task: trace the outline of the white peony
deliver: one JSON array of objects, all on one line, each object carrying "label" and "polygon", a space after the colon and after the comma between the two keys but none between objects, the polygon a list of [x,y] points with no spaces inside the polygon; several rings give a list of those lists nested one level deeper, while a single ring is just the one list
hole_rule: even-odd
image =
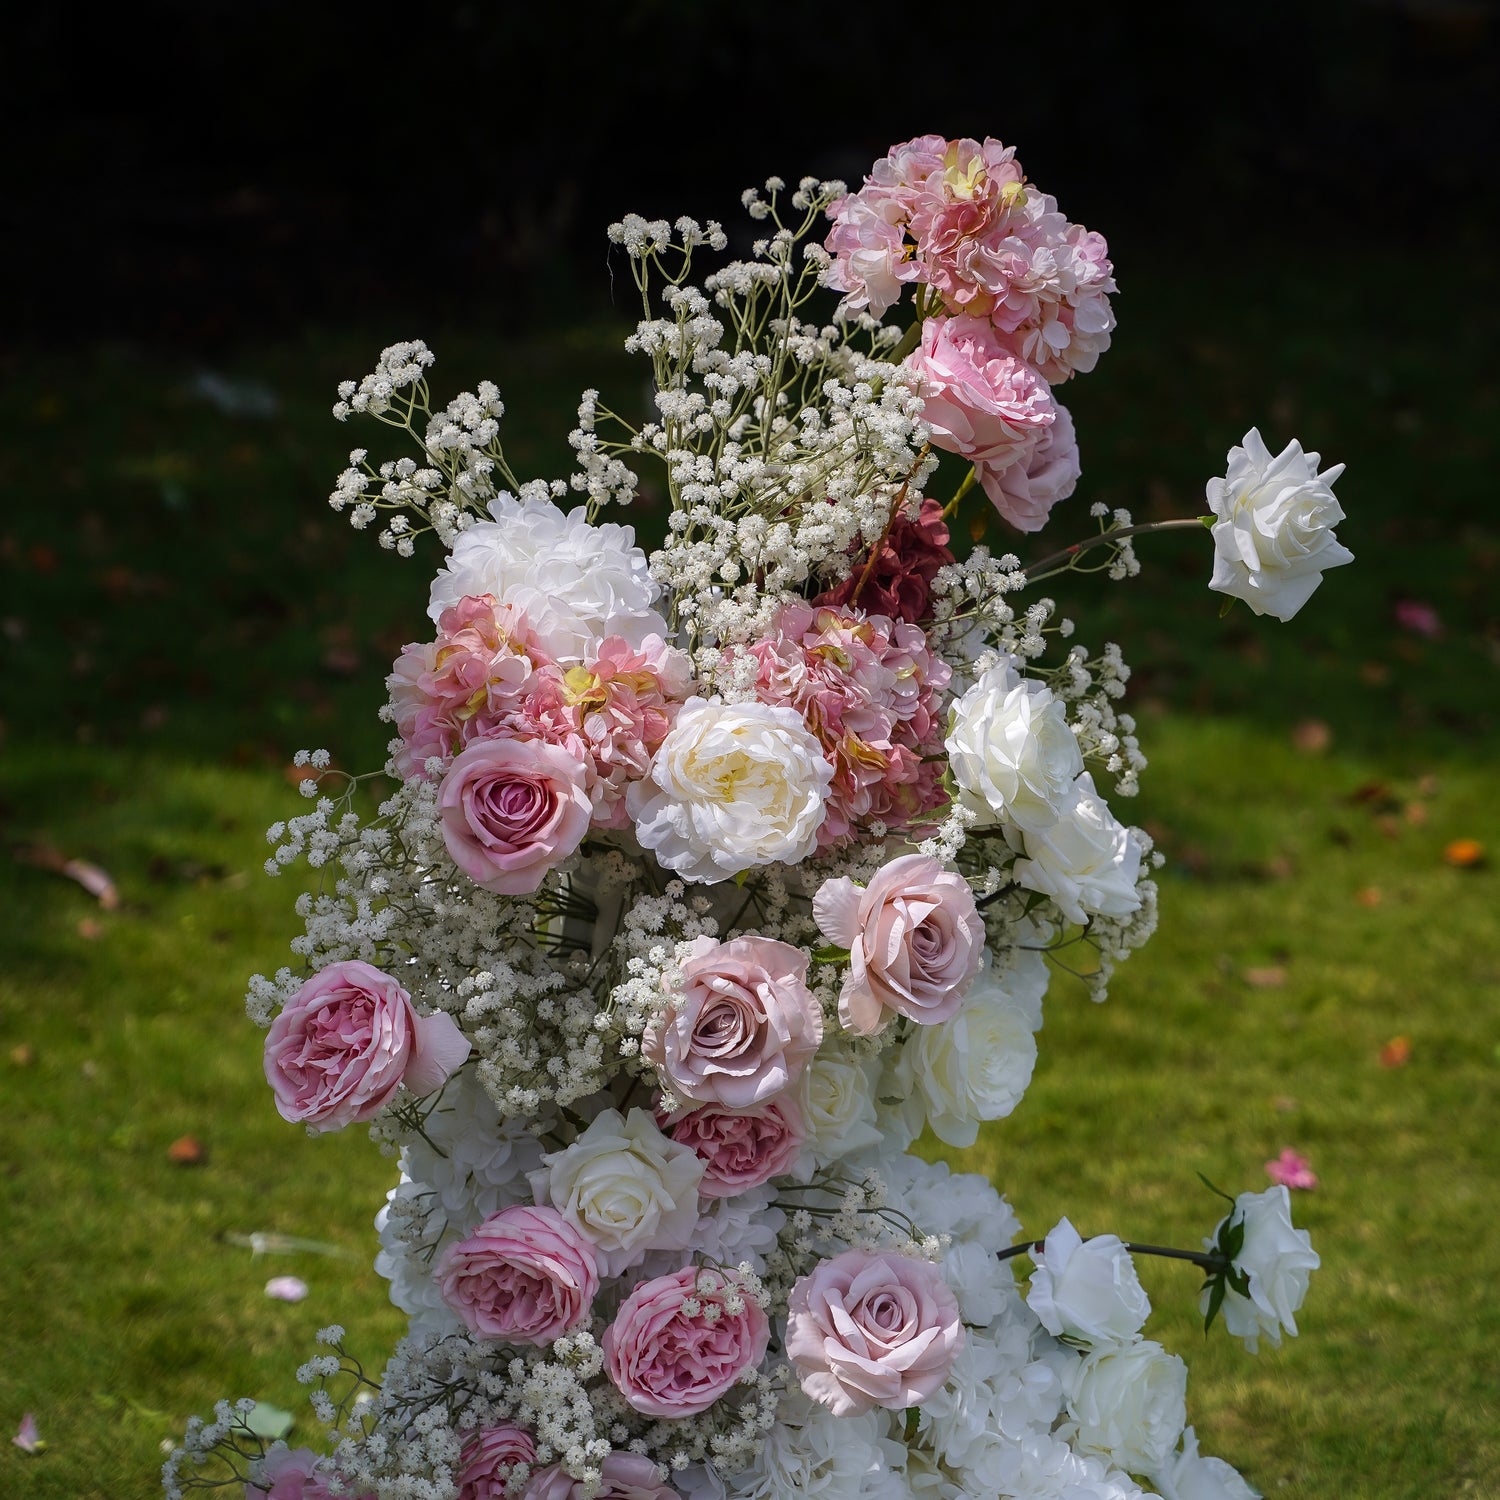
[{"label": "white peony", "polygon": [[1096,1346],[1134,1341],[1150,1312],[1150,1301],[1141,1285],[1132,1260],[1122,1241],[1113,1234],[1100,1235],[1085,1241],[1065,1216],[1046,1237],[1041,1253],[1031,1252],[1035,1263],[1026,1300],[1042,1324],[1051,1334]]},{"label": "white peony", "polygon": [[688,881],[710,883],[726,880],[752,867],[778,862],[797,863],[812,853],[824,818],[833,769],[817,740],[796,710],[759,703],[730,704],[693,697],[683,706],[671,731],[660,745],[648,777],[629,786],[626,803],[640,843],[655,854],[660,864]]},{"label": "white peony", "polygon": [[699,1217],[699,1187],[704,1163],[693,1151],[662,1134],[649,1111],[637,1108],[624,1117],[615,1109],[602,1110],[569,1147],[543,1157],[543,1166],[529,1177],[536,1202],[557,1208],[596,1247],[601,1275],[615,1277],[655,1249],[681,1250],[692,1244]]},{"label": "white peony", "polygon": [[1040,998],[1048,983],[1047,965],[1041,955],[1033,952],[1001,977],[982,972],[957,1013],[950,1020],[919,1028],[906,1037],[893,1072],[909,1129],[917,1130],[922,1116],[939,1139],[958,1148],[974,1145],[980,1122],[1004,1118],[1014,1110],[1029,1084],[1037,1058],[1036,1029],[1040,1022]]},{"label": "white peony", "polygon": [[1219,1458],[1201,1456],[1193,1427],[1186,1427],[1183,1434],[1181,1450],[1173,1454],[1150,1476],[1162,1500],[1262,1500],[1260,1492],[1253,1489],[1231,1465]]},{"label": "white peony", "polygon": [[[1214,1250],[1226,1224],[1243,1223],[1244,1241],[1232,1264],[1248,1278],[1248,1298],[1226,1285],[1222,1306],[1224,1321],[1231,1334],[1244,1340],[1247,1349],[1255,1354],[1262,1333],[1275,1348],[1280,1346],[1282,1330],[1297,1335],[1294,1313],[1303,1305],[1311,1272],[1321,1264],[1307,1231],[1293,1228],[1289,1192],[1285,1185],[1276,1185],[1262,1192],[1239,1194],[1233,1210],[1204,1242],[1206,1250]],[[1200,1300],[1200,1311],[1207,1312],[1209,1293],[1205,1288]]]},{"label": "white peony", "polygon": [[1084,773],[1076,781],[1070,801],[1059,810],[1058,820],[1044,830],[1020,832],[1009,839],[1024,854],[1013,866],[1012,876],[1020,886],[1052,898],[1067,921],[1084,924],[1094,915],[1117,917],[1136,911],[1142,902],[1137,886],[1141,865],[1141,849],[1130,829],[1117,820],[1096,790],[1091,775]]},{"label": "white peony", "polygon": [[859,1057],[833,1043],[824,1045],[802,1072],[796,1093],[807,1134],[807,1150],[816,1166],[820,1167],[882,1143],[885,1138],[877,1120],[876,1093],[878,1062]]},{"label": "white peony", "polygon": [[457,536],[447,560],[432,582],[428,614],[436,623],[444,611],[467,596],[493,595],[499,603],[522,611],[539,647],[558,661],[581,661],[591,643],[614,634],[637,646],[650,634],[670,638],[666,621],[653,607],[659,592],[631,527],[614,524],[589,525],[581,508],[565,512],[547,500],[533,497],[521,502],[502,492],[488,506],[493,520],[477,523]]},{"label": "white peony", "polygon": [[1161,1467],[1176,1447],[1186,1422],[1186,1363],[1151,1340],[1139,1340],[1135,1343],[1097,1348],[1077,1362],[1066,1383],[1068,1421],[1060,1431],[1079,1451],[1092,1452],[1133,1473],[1150,1473]]},{"label": "white peony", "polygon": [[890,1414],[880,1410],[840,1418],[794,1391],[783,1401],[783,1418],[767,1436],[750,1465],[728,1479],[729,1500],[793,1500],[797,1497],[815,1497],[819,1500],[882,1500],[902,1494],[899,1477],[905,1458],[904,1446],[890,1439]]},{"label": "white peony", "polygon": [[1023,1497],[1027,1500],[1152,1500],[1128,1474],[1113,1468],[1095,1456],[1078,1453],[1065,1442],[1049,1434],[1029,1434],[998,1452],[994,1482],[988,1485],[988,1493],[1007,1497]]},{"label": "white peony", "polygon": [[1227,476],[1208,481],[1207,500],[1215,519],[1211,529],[1216,553],[1209,588],[1244,600],[1256,614],[1288,620],[1300,609],[1320,583],[1324,570],[1351,562],[1354,556],[1335,538],[1332,527],[1346,517],[1330,487],[1345,469],[1342,463],[1318,473],[1319,453],[1304,451],[1295,439],[1274,459],[1256,429],[1249,430],[1240,446],[1229,450]]},{"label": "white peony", "polygon": [[983,673],[954,706],[951,725],[945,744],[962,805],[977,814],[983,824],[1003,820],[1025,830],[1040,830],[1054,823],[1084,765],[1080,748],[1066,717],[1065,706],[1044,683],[1022,676],[1009,656]]}]

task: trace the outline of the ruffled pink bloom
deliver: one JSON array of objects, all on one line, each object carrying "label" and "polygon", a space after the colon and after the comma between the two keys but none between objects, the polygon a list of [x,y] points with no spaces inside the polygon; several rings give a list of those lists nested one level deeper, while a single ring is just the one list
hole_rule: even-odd
[{"label": "ruffled pink bloom", "polygon": [[[665,1471],[645,1455],[618,1450],[607,1455],[601,1466],[601,1486],[595,1493],[595,1500],[681,1500],[679,1493],[664,1482]],[[584,1484],[567,1473],[560,1464],[554,1464],[534,1474],[523,1493],[522,1500],[584,1500]]]},{"label": "ruffled pink bloom", "polygon": [[537,890],[548,872],[576,851],[589,829],[593,810],[587,793],[585,766],[563,749],[539,740],[478,740],[458,755],[443,778],[438,798],[444,843],[453,862],[480,887],[502,894],[525,894]]},{"label": "ruffled pink bloom", "polygon": [[741,936],[724,944],[706,936],[695,939],[683,968],[681,989],[670,994],[665,1016],[647,1028],[640,1048],[674,1094],[691,1101],[746,1108],[778,1095],[795,1081],[822,1041],[823,1025],[819,1004],[806,986],[808,955],[799,948],[760,936]]},{"label": "ruffled pink bloom", "polygon": [[856,606],[868,614],[914,623],[926,618],[930,600],[930,584],[940,569],[956,560],[948,545],[950,533],[942,517],[942,504],[935,497],[924,497],[915,520],[900,512],[874,550],[873,566],[863,553],[847,579],[812,601],[815,606]]},{"label": "ruffled pink bloom", "polygon": [[814,898],[813,911],[821,932],[832,943],[850,951],[850,967],[840,996],[839,1017],[845,1028],[863,1036],[881,1030],[894,1013],[924,1025],[944,1021],[957,1012],[979,968],[984,952],[985,929],[968,882],[927,855],[913,854],[890,861],[863,889],[845,877],[825,881]]},{"label": "ruffled pink bloom", "polygon": [[1265,1168],[1273,1184],[1281,1185],[1290,1189],[1309,1190],[1317,1188],[1318,1178],[1311,1168],[1307,1158],[1293,1148],[1285,1148],[1276,1160],[1266,1161]]},{"label": "ruffled pink bloom", "polygon": [[[690,1267],[640,1284],[626,1300],[601,1341],[606,1371],[627,1402],[637,1411],[655,1418],[678,1418],[702,1413],[734,1386],[745,1371],[759,1365],[769,1343],[769,1321],[761,1306],[742,1292],[737,1282],[717,1271]],[[689,1313],[684,1306],[691,1301],[697,1308]]]},{"label": "ruffled pink bloom", "polygon": [[998,472],[990,471],[980,473],[980,483],[1002,517],[1023,533],[1041,529],[1055,504],[1073,494],[1081,472],[1073,422],[1066,408],[1057,403],[1055,422],[1042,433],[1025,458]]},{"label": "ruffled pink bloom", "polygon": [[658,1121],[671,1140],[690,1147],[704,1162],[704,1174],[699,1186],[699,1196],[706,1198],[734,1197],[790,1170],[804,1144],[806,1131],[801,1111],[789,1096],[784,1093],[762,1103],[737,1110],[713,1103]]},{"label": "ruffled pink bloom", "polygon": [[[310,1449],[273,1448],[261,1462],[259,1478],[265,1483],[247,1482],[244,1489],[245,1500],[334,1500],[329,1485],[332,1472],[327,1463]],[[373,1494],[367,1493],[358,1500],[374,1500]],[[348,1493],[342,1489],[339,1493],[343,1497]]]},{"label": "ruffled pink bloom", "polygon": [[947,799],[941,787],[941,733],[939,695],[951,679],[951,669],[931,652],[926,636],[917,625],[847,609],[796,603],[779,610],[771,635],[745,649],[758,663],[756,695],[764,703],[796,709],[816,736],[834,770],[824,821],[817,834],[823,849],[851,837],[857,827],[880,819],[892,830],[910,829]]},{"label": "ruffled pink bloom", "polygon": [[463,1445],[457,1481],[459,1488],[458,1500],[505,1500],[508,1485],[518,1466],[532,1466],[536,1457],[535,1444],[530,1434],[515,1426],[502,1425],[484,1428],[472,1433]]},{"label": "ruffled pink bloom", "polygon": [[472,740],[489,737],[506,714],[514,710],[537,668],[548,665],[551,659],[536,642],[521,613],[501,605],[490,595],[465,597],[442,613],[435,642],[405,645],[387,681],[402,746],[394,760],[403,777],[424,773],[425,760],[434,756],[446,759]]},{"label": "ruffled pink bloom", "polygon": [[467,1058],[471,1046],[450,1016],[441,1012],[419,1016],[407,991],[392,977],[360,960],[331,963],[304,983],[273,1020],[264,1047],[264,1070],[282,1118],[306,1124],[314,1134],[372,1119],[402,1084],[419,1097],[436,1091]]},{"label": "ruffled pink bloom", "polygon": [[448,1247],[433,1274],[443,1299],[477,1338],[544,1346],[587,1317],[599,1287],[598,1263],[593,1245],[560,1213],[551,1207],[520,1204],[491,1213],[467,1238]]},{"label": "ruffled pink bloom", "polygon": [[1044,430],[1055,422],[1057,409],[1048,386],[1035,369],[1003,346],[991,323],[971,316],[929,319],[924,323],[921,344],[906,362],[920,376],[924,420],[932,426],[934,443],[973,462],[981,481],[1027,458]]},{"label": "ruffled pink bloom", "polygon": [[794,1284],[789,1297],[786,1350],[798,1371],[803,1392],[839,1416],[855,1415],[879,1407],[897,1411],[921,1404],[943,1386],[965,1337],[956,1300],[936,1263],[898,1255],[849,1251],[824,1262]]}]

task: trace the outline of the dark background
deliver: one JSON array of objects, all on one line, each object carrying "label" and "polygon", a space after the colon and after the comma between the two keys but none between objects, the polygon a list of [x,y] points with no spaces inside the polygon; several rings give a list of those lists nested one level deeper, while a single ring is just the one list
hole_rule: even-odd
[{"label": "dark background", "polygon": [[743,6],[650,0],[600,7],[445,0],[401,6],[249,0],[160,0],[103,11],[74,3],[17,9],[6,22],[7,164],[1,218],[10,350],[115,339],[222,355],[227,346],[319,325],[473,315],[499,331],[574,317],[607,295],[605,225],[627,211],[740,220],[737,192],[771,174],[859,177],[893,143],[921,133],[999,135],[1071,218],[1107,230],[1124,289],[1135,248],[1159,261],[1166,246],[1194,270],[1271,246],[1325,277],[1371,242],[1408,246],[1413,280],[1393,293],[1462,307],[1469,258],[1484,242],[1500,90],[1495,7],[1475,0],[1319,0],[1299,5],[1136,4],[934,8],[896,4]]}]

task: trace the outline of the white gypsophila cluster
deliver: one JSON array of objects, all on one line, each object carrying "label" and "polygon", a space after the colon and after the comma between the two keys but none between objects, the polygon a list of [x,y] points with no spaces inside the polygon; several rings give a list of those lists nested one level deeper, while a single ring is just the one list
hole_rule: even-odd
[{"label": "white gypsophila cluster", "polygon": [[[388,460],[355,448],[329,502],[401,557],[436,543],[426,619],[387,677],[388,759],[367,777],[333,771],[328,751],[298,752],[308,810],[269,829],[268,874],[306,869],[290,963],[247,986],[279,1112],[315,1131],[361,1122],[399,1173],[374,1219],[379,1271],[408,1334],[372,1376],[331,1328],[299,1372],[327,1440],[321,1452],[260,1441],[227,1403],[192,1426],[163,1473],[169,1496],[227,1474],[260,1495],[297,1482],[376,1500],[793,1500],[1107,1500],[1249,1492],[1230,1467],[1200,1454],[1186,1412],[1186,1367],[1142,1331],[1149,1308],[1122,1241],[1057,1226],[1018,1286],[1021,1222],[993,1182],[929,1159],[933,1142],[961,1151],[1020,1106],[1036,1065],[1046,992],[1059,971],[1102,1000],[1115,966],[1152,935],[1161,855],[1110,804],[1136,792],[1145,760],[1124,700],[1130,673],[1117,643],[1092,652],[1041,587],[1061,572],[1137,573],[1130,513],[1095,505],[1096,535],[1032,564],[977,539],[992,506],[1073,491],[1077,456],[1040,449],[1048,387],[1026,359],[1043,358],[1054,379],[1088,369],[1106,341],[1103,240],[1065,222],[999,144],[921,138],[891,153],[852,200],[843,182],[771,179],[743,201],[765,236],[729,264],[721,225],[627,217],[609,229],[642,299],[626,349],[650,364],[651,397],[637,412],[585,390],[578,404],[569,479],[520,478],[501,446],[505,404],[491,382],[435,404],[425,344],[393,344],[334,409],[401,430],[414,451]],[[1332,567],[1330,481],[1299,448],[1277,461],[1251,443],[1214,490],[1221,575],[1234,546],[1263,603],[1311,592],[1303,545]],[[1315,1259],[1281,1200],[1243,1197],[1207,1243],[1210,1306],[1249,1344],[1291,1331]],[[958,379],[974,439],[925,416],[943,372],[914,358],[933,319],[989,320],[984,364]],[[601,517],[645,495],[667,502],[657,536]],[[917,317],[906,329],[873,313],[911,285]],[[939,451],[970,467],[952,490]]]}]

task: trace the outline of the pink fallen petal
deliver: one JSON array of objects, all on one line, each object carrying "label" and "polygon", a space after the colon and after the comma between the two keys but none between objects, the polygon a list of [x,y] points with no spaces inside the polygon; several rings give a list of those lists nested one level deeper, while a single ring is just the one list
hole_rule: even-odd
[{"label": "pink fallen petal", "polygon": [[288,1275],[271,1278],[265,1285],[265,1294],[274,1299],[289,1302],[299,1302],[308,1295],[309,1289],[306,1283],[299,1278]]},{"label": "pink fallen petal", "polygon": [[1278,1158],[1265,1164],[1267,1173],[1273,1183],[1293,1189],[1311,1190],[1317,1186],[1318,1180],[1305,1157],[1291,1148],[1283,1150]]},{"label": "pink fallen petal", "polygon": [[1400,600],[1395,606],[1395,618],[1398,625],[1404,629],[1431,639],[1439,637],[1443,629],[1440,617],[1431,605],[1415,600]]},{"label": "pink fallen petal", "polygon": [[18,1431],[12,1439],[13,1444],[28,1454],[38,1454],[45,1450],[46,1444],[39,1433],[33,1414],[27,1411],[23,1417]]}]

